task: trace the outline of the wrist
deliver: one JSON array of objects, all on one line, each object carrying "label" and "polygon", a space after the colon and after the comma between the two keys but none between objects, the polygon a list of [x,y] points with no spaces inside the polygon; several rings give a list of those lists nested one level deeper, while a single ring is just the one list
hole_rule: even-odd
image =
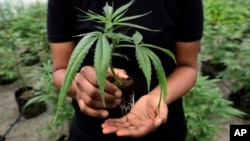
[{"label": "wrist", "polygon": [[171,98],[171,94],[170,96],[169,91],[167,93],[165,97],[163,93],[161,93],[161,90],[159,86],[157,87],[154,89],[149,93],[148,94],[152,95],[156,95],[160,98],[162,99],[160,100],[164,100],[164,101],[167,105],[171,103],[172,102]]}]

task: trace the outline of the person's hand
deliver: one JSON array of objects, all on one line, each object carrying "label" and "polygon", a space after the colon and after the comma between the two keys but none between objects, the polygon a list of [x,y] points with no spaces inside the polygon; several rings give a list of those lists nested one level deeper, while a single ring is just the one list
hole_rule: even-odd
[{"label": "person's hand", "polygon": [[142,97],[136,102],[134,106],[129,113],[125,116],[121,118],[107,119],[102,125],[104,135],[105,134],[116,133],[117,136],[140,137],[141,137],[157,129],[157,127],[166,122],[168,113],[168,108],[165,102],[161,101],[160,108],[161,109],[158,109],[159,95],[151,94],[149,94]]},{"label": "person's hand", "polygon": [[[122,93],[120,89],[118,88],[113,84],[107,80],[105,86],[105,97],[106,107],[104,107],[104,106],[101,99],[100,91],[99,91],[97,82],[96,75],[94,68],[90,66],[86,66],[82,68],[81,68],[80,72],[77,75],[75,80],[76,84],[76,99],[80,108],[81,112],[87,115],[94,117],[103,117],[103,118],[107,117],[109,113],[108,114],[107,108],[113,108],[119,105],[121,101],[122,97]],[[124,79],[128,78],[128,77],[125,71],[121,69],[115,69],[115,72],[120,79]],[[110,79],[112,76],[111,72],[109,71],[107,75],[107,79]]]}]

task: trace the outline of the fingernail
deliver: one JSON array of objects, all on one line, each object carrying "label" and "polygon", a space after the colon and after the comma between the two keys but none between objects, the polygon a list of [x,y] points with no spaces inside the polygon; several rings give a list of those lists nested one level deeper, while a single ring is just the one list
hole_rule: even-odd
[{"label": "fingernail", "polygon": [[159,127],[162,123],[162,119],[158,119],[157,123]]},{"label": "fingernail", "polygon": [[120,78],[125,79],[127,79],[129,76],[125,73],[120,73],[119,76],[120,74]]},{"label": "fingernail", "polygon": [[121,91],[116,91],[115,94],[116,97],[121,97],[122,95]]},{"label": "fingernail", "polygon": [[126,74],[124,74],[124,79],[128,79],[130,77]]},{"label": "fingernail", "polygon": [[108,116],[108,112],[102,112],[101,116],[102,114],[102,117],[107,117]]}]

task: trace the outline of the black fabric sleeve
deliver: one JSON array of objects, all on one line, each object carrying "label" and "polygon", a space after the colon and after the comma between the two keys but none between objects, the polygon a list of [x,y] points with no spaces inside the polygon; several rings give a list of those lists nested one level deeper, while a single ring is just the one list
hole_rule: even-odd
[{"label": "black fabric sleeve", "polygon": [[203,30],[203,23],[204,19],[203,12],[203,7],[202,0],[192,0],[192,2],[191,2],[188,0],[180,0],[182,1],[180,7],[179,5],[180,19],[177,24],[176,40],[179,41],[185,42],[198,40],[202,38]]},{"label": "black fabric sleeve", "polygon": [[47,22],[47,27],[48,41],[51,42],[63,42],[70,41],[72,40],[73,30],[72,19],[73,17],[71,15],[72,10],[71,8],[72,4],[71,0],[48,0]]}]

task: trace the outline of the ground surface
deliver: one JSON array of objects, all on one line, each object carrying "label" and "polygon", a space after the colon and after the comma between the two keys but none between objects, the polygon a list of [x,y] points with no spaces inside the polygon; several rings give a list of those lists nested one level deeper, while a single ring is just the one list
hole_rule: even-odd
[{"label": "ground surface", "polygon": [[[7,135],[6,137],[6,141],[48,141],[47,136],[47,134],[41,133],[39,130],[43,129],[49,122],[53,117],[49,113],[49,108],[46,112],[34,118],[29,119],[25,119],[23,116],[21,119],[12,129]],[[17,85],[18,84],[15,83],[7,85],[3,86],[0,86],[0,135],[2,135],[10,128],[11,124],[15,121],[19,114],[16,102],[15,103],[14,93],[16,89],[17,91]],[[216,140],[217,141],[229,141],[229,125],[232,124],[250,124],[250,122],[245,120],[235,118],[219,126],[221,131],[218,135],[215,136]],[[225,93],[226,95],[226,89],[225,91],[224,89]]]},{"label": "ground surface", "polygon": [[[51,115],[48,115],[49,111],[47,111],[34,118],[29,119],[25,119],[23,116],[21,119],[17,124],[15,124],[11,131],[7,134],[6,139],[6,141],[47,141],[47,138],[40,131],[41,129],[45,127],[47,123],[52,119]],[[14,95],[15,90],[17,90],[17,86],[14,82],[13,84],[4,86],[0,86],[0,135],[2,135],[9,129],[11,125],[17,118],[19,114],[17,105],[15,100]]]}]

